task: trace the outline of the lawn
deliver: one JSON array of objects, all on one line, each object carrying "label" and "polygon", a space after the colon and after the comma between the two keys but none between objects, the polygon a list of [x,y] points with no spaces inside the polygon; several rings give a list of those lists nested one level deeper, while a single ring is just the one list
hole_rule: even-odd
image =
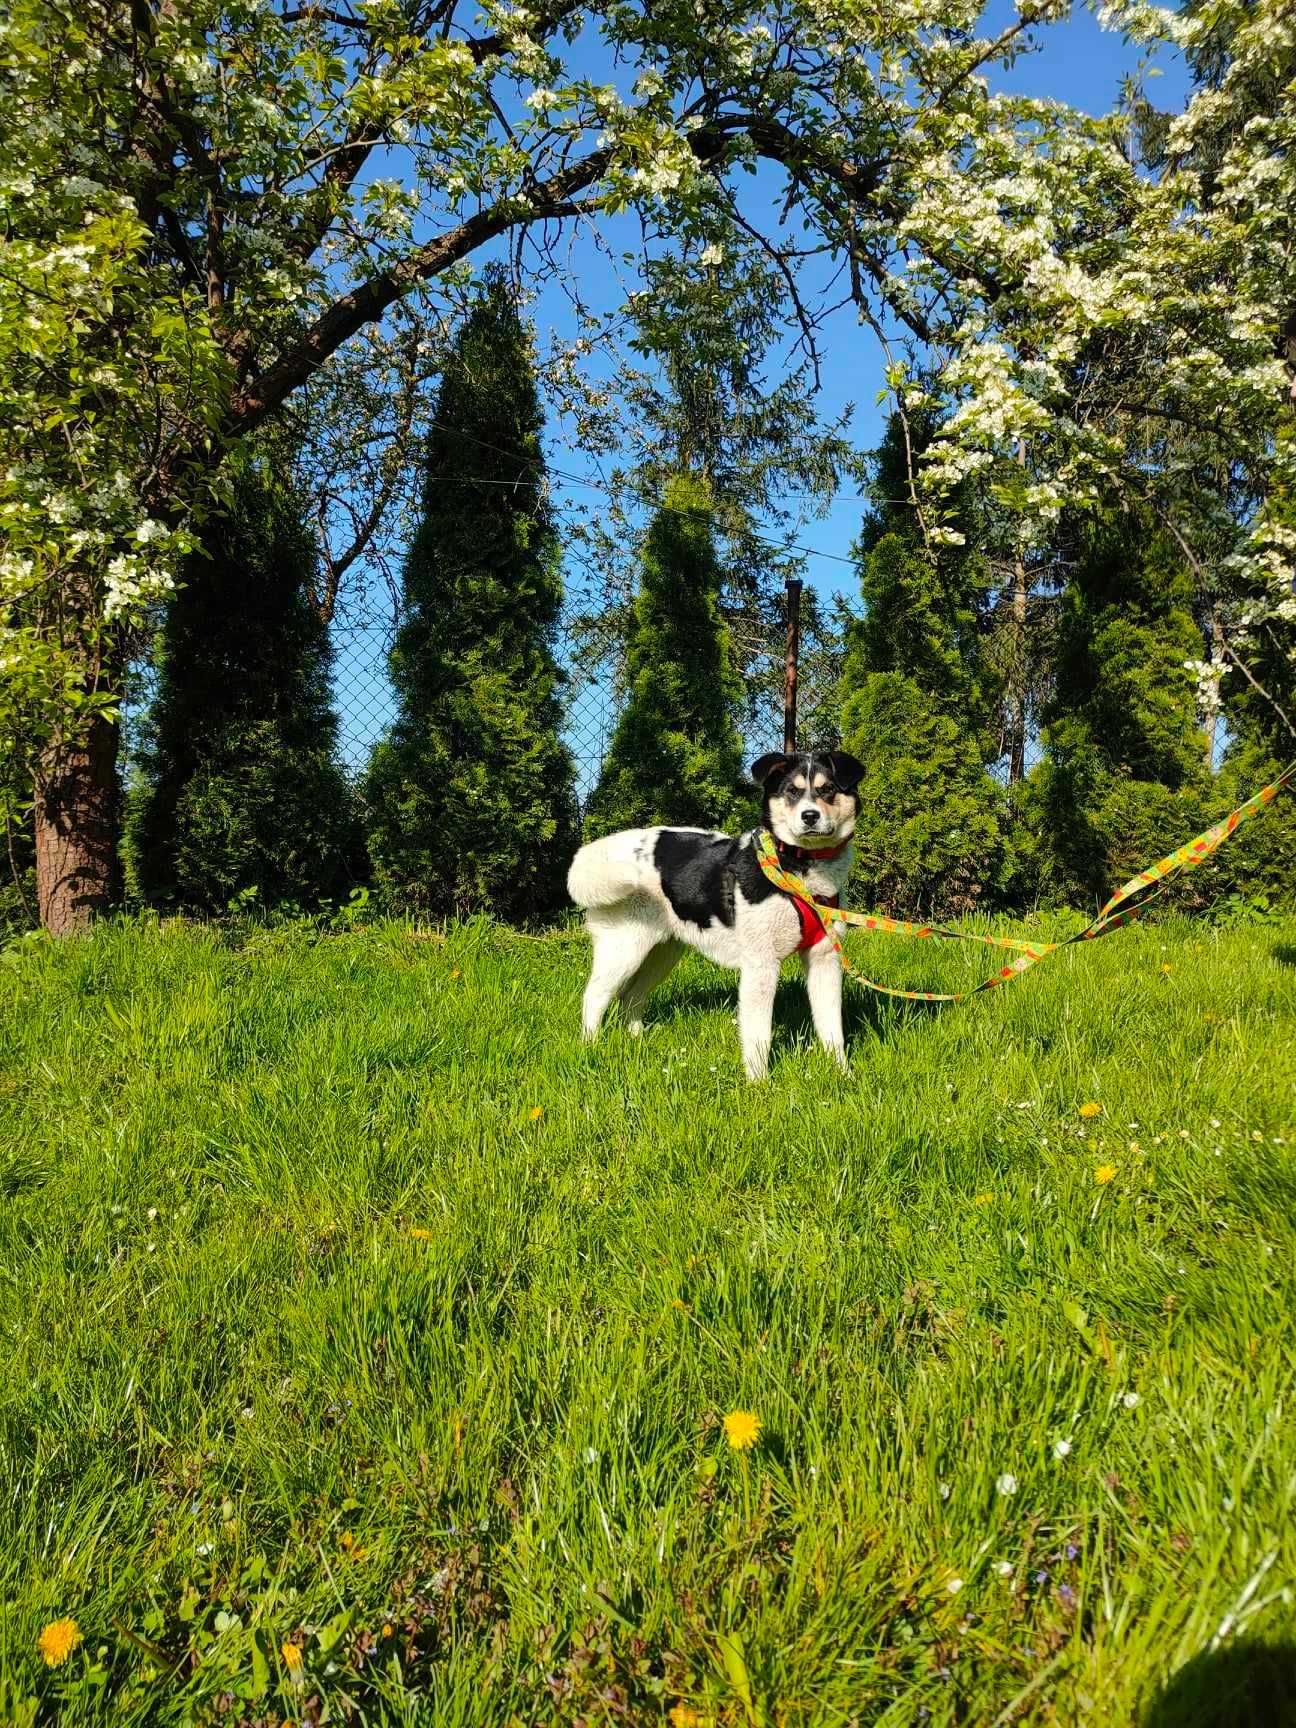
[{"label": "lawn", "polygon": [[[1289,1678],[1296,1577],[1296,1158],[1296,925],[1233,929],[1169,921],[1061,953],[1007,989],[944,1011],[850,995],[853,1074],[844,1082],[810,1042],[796,985],[782,991],[770,1081],[742,1083],[729,979],[691,959],[657,997],[641,1042],[616,1029],[590,1049],[575,1036],[586,949],[577,932],[530,940],[479,924],[432,935],[389,926],[331,933],[296,924],[225,934],[179,924],[108,925],[88,940],[10,948],[0,972],[0,1716],[5,1722],[319,1722],[788,1724],[1280,1722],[1273,1699],[1222,1718],[1201,1701],[1241,1674]],[[961,949],[853,938],[874,976],[916,983],[973,975]],[[84,1640],[54,1667],[37,1654],[42,1627],[70,1616]],[[737,1410],[760,1418],[755,1446],[732,1449],[722,1419]]]}]

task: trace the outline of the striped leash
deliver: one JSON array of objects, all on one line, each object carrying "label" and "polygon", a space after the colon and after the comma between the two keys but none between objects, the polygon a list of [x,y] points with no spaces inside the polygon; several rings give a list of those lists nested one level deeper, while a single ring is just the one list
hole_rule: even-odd
[{"label": "striped leash", "polygon": [[[961,931],[818,904],[803,879],[781,866],[773,838],[766,830],[759,833],[756,850],[763,873],[774,885],[812,911],[839,956],[844,970],[863,986],[878,993],[910,1000],[933,1002],[959,1002],[1017,978],[1047,956],[1073,944],[1093,940],[1132,923],[1165,894],[1173,878],[1204,863],[1237,828],[1271,803],[1279,791],[1296,781],[1296,761],[1284,769],[1277,778],[1211,828],[1132,877],[1104,905],[1089,927],[1059,942],[1047,943]],[[845,929],[853,926],[877,933],[974,942],[1015,953],[1017,957],[967,991],[952,993],[906,990],[879,984],[860,973],[848,959],[841,939]]]}]

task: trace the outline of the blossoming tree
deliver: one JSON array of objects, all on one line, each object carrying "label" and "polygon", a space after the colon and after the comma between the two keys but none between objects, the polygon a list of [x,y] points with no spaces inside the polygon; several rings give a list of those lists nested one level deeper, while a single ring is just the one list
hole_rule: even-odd
[{"label": "blossoming tree", "polygon": [[[1290,612],[1294,528],[1273,501],[1293,483],[1294,443],[1282,435],[1296,356],[1292,68],[1296,23],[1287,0],[1218,0],[1207,23],[1128,0],[1104,8],[1107,22],[1150,39],[1232,24],[1225,67],[1199,88],[1157,174],[1133,164],[1122,125],[992,89],[992,72],[1070,10],[1066,0],[1026,0],[993,38],[978,33],[979,0],[778,0],[720,10],[690,3],[323,0],[13,0],[0,31],[0,215],[8,239],[0,275],[0,514],[0,748],[32,757],[41,915],[52,930],[74,929],[112,897],[115,851],[115,701],[131,622],[167,585],[220,478],[222,454],[403,302],[434,318],[477,254],[507,235],[536,262],[558,226],[634,207],[705,242],[711,213],[739,209],[758,158],[780,165],[784,202],[841,261],[860,312],[885,341],[904,331],[922,353],[924,388],[907,390],[906,357],[888,352],[887,379],[898,400],[945,416],[923,477],[924,531],[933,545],[957,532],[942,520],[941,487],[975,471],[996,481],[1029,539],[1071,503],[1127,488],[1161,511],[1192,557],[1195,531],[1211,511],[1196,474],[1142,460],[1151,425],[1189,420],[1217,452],[1247,500],[1229,557],[1249,627]],[[1191,142],[1231,113],[1208,200]],[[780,226],[757,215],[752,226],[795,269]],[[1257,87],[1281,92],[1270,113],[1242,113]]]}]

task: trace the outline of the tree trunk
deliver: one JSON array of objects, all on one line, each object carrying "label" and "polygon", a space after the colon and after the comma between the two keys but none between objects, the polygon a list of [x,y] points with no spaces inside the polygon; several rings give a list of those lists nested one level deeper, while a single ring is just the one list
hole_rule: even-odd
[{"label": "tree trunk", "polygon": [[[1028,683],[1027,621],[1028,585],[1024,554],[1019,545],[1014,563],[1012,599],[1012,626],[1013,636],[1011,685],[1009,693],[1010,725],[1008,784],[1013,787],[1024,779],[1028,704],[1027,695]],[[1026,465],[1025,443],[1022,439],[1017,446],[1016,454],[1019,465],[1024,469]]]},{"label": "tree trunk", "polygon": [[86,929],[93,918],[109,910],[118,898],[120,886],[118,843],[120,804],[116,770],[120,731],[119,723],[96,713],[70,740],[52,742],[42,754],[36,774],[34,819],[38,908],[41,922],[56,937]]},{"label": "tree trunk", "polygon": [[[1208,775],[1214,771],[1219,710],[1217,705],[1206,714],[1204,727],[1205,739],[1205,764]],[[1209,647],[1210,664],[1214,665],[1223,660],[1223,632],[1216,612],[1212,607],[1211,618],[1211,635]]]},{"label": "tree trunk", "polygon": [[1028,586],[1024,560],[1019,553],[1014,565],[1014,583],[1012,593],[1012,670],[1009,697],[1010,722],[1008,784],[1017,785],[1024,779],[1027,720],[1027,610]]}]

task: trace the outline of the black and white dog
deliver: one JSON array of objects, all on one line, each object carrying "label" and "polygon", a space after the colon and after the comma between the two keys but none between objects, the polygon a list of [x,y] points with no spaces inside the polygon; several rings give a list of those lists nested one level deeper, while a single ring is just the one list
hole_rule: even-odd
[{"label": "black and white dog", "polygon": [[[753,831],[736,838],[691,828],[656,827],[619,832],[582,847],[567,876],[569,896],[584,910],[593,948],[591,975],[583,999],[583,1034],[593,1040],[611,1002],[619,998],[632,1032],[641,1032],[645,999],[675,966],[686,944],[739,973],[739,1035],[748,1078],[763,1079],[767,1068],[774,1000],[782,961],[795,952],[802,953],[814,1026],[821,1043],[846,1065],[841,1018],[841,966],[813,909],[773,885],[760,869]],[[857,785],[864,766],[847,753],[762,756],[751,768],[752,779],[763,788],[763,818],[785,867],[802,878],[818,902],[837,904],[850,871]]]}]

